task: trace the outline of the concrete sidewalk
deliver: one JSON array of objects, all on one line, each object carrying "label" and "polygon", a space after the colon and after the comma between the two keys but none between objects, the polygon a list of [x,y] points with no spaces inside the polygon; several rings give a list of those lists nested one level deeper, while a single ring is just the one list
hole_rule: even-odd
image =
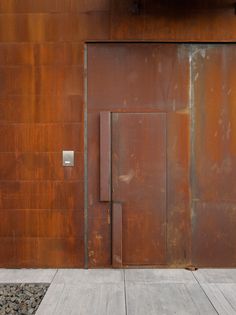
[{"label": "concrete sidewalk", "polygon": [[202,269],[194,272],[178,269],[140,269],[118,270],[105,269],[91,270],[70,269],[50,270],[33,270],[29,269],[15,270],[0,269],[0,283],[15,283],[20,282],[31,283],[51,283],[50,287],[47,292],[36,314],[41,315],[124,315],[155,315],[174,314],[185,315],[198,314],[209,315],[214,314],[231,315],[236,314],[236,269]]}]

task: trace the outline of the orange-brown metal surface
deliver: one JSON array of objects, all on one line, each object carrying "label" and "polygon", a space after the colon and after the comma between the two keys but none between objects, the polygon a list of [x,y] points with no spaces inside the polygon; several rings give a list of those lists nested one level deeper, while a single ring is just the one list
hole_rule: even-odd
[{"label": "orange-brown metal surface", "polygon": [[[0,192],[0,212],[7,225],[0,224],[0,267],[85,267],[83,245],[87,235],[83,225],[84,215],[84,132],[85,94],[84,48],[87,41],[112,41],[213,42],[235,42],[236,36],[235,0],[211,0],[179,1],[145,0],[137,15],[133,13],[132,0],[0,0],[0,7]],[[88,80],[90,87],[94,81],[97,87],[89,94],[89,141],[94,141],[93,147],[89,147],[89,172],[88,184],[93,193],[88,196],[90,209],[88,238],[90,266],[111,266],[111,231],[110,205],[97,203],[99,169],[98,160],[99,111],[108,110],[145,112],[162,111],[174,114],[168,118],[167,144],[169,154],[168,169],[173,169],[168,174],[168,201],[169,205],[167,237],[169,264],[178,265],[189,261],[190,248],[189,239],[183,237],[189,233],[188,223],[190,216],[188,209],[189,199],[188,178],[189,159],[185,159],[189,151],[189,140],[185,134],[190,135],[188,107],[195,108],[196,138],[191,130],[191,139],[195,139],[196,159],[194,157],[191,177],[194,188],[193,237],[193,250],[194,262],[200,265],[214,266],[214,260],[224,266],[232,265],[232,258],[235,248],[230,232],[232,225],[224,229],[221,217],[226,219],[225,227],[234,220],[234,210],[235,195],[233,182],[235,160],[235,88],[235,58],[233,46],[229,45],[208,50],[207,55],[213,63],[205,63],[207,59],[200,56],[203,46],[194,49],[196,68],[190,82],[189,73],[190,47],[170,45],[163,49],[155,49],[150,45],[136,47],[143,51],[141,55],[121,45],[122,53],[116,44],[111,55],[104,49],[99,54],[98,47],[94,61],[88,56],[96,77]],[[65,171],[61,166],[61,150],[65,148],[75,150],[76,167]],[[214,218],[216,225],[209,225],[209,230],[203,229],[204,216],[194,217],[197,208],[210,216],[214,209],[220,214]],[[212,236],[205,250],[196,247],[203,241],[201,230]],[[219,243],[213,241],[215,226],[220,226]],[[226,111],[220,119],[223,104]],[[223,120],[221,127],[216,124],[218,120]],[[37,232],[30,229],[35,223]],[[223,249],[217,255],[218,245]],[[196,85],[192,90],[193,83],[196,76]],[[230,121],[230,131],[225,131]],[[107,64],[102,58],[103,53],[107,60]],[[222,85],[226,86],[225,90],[221,90]]]},{"label": "orange-brown metal surface", "polygon": [[190,195],[191,191],[190,176],[190,112],[188,108],[183,112],[172,112],[167,115],[167,181],[168,185],[167,214],[167,264],[173,266],[185,266],[189,264],[191,260],[191,216]]},{"label": "orange-brown metal surface", "polygon": [[112,249],[111,247],[112,255],[112,267],[115,268],[122,268],[123,264],[123,207],[122,202],[117,202],[113,201],[112,206]]},{"label": "orange-brown metal surface", "polygon": [[88,267],[106,267],[111,266],[112,257],[111,256],[111,204],[108,202],[100,202],[100,154],[99,156],[100,148],[100,113],[99,112],[89,112],[88,115],[88,202]]},{"label": "orange-brown metal surface", "polygon": [[110,112],[101,112],[100,115],[100,184],[99,182],[100,190],[100,201],[111,201],[111,116]]},{"label": "orange-brown metal surface", "polygon": [[122,244],[123,252],[122,259],[123,265],[162,265],[166,264],[166,178],[166,114],[162,113],[112,113],[112,200],[122,202]]},{"label": "orange-brown metal surface", "polygon": [[193,170],[194,174],[193,193],[193,260],[194,264],[202,266],[236,266],[236,244],[235,231],[236,209],[236,187],[235,183],[236,173],[236,87],[236,45],[210,45],[208,46],[199,46],[194,49],[192,53],[193,100],[194,102],[194,145]]},{"label": "orange-brown metal surface", "polygon": [[[7,44],[0,42],[0,134],[1,138],[0,147],[0,263],[0,267],[84,267],[84,207],[83,198],[84,194],[83,179],[84,175],[83,162],[83,106],[80,82],[82,82],[80,55],[81,57],[81,44],[58,44],[53,43],[33,44],[16,42]],[[63,168],[62,163],[62,150],[75,150],[75,167]],[[25,28],[20,24],[17,29]],[[5,18],[1,13],[0,20]]]},{"label": "orange-brown metal surface", "polygon": [[[104,110],[112,112],[112,155],[113,201],[122,202],[123,213],[122,242],[122,255],[123,265],[182,266],[189,264],[190,254],[190,217],[189,182],[190,162],[189,91],[189,52],[188,47],[174,44],[90,44],[88,48],[88,182],[89,266],[98,266],[111,265],[111,207],[109,203],[99,202],[99,113]],[[126,182],[118,179],[128,177],[132,177],[128,187]]]},{"label": "orange-brown metal surface", "polygon": [[207,42],[222,41],[235,41],[235,33],[236,28],[234,0],[194,0],[190,1],[186,0],[179,1],[173,0],[149,0],[141,1],[141,8],[139,14],[132,14],[132,6],[133,0],[113,0],[111,3],[111,12],[112,16],[110,25],[111,29],[111,39],[120,40],[139,40],[178,41],[186,42],[203,41]]},{"label": "orange-brown metal surface", "polygon": [[[113,44],[101,45],[91,44],[88,51],[89,61],[90,87],[89,94],[89,117],[95,117],[100,110],[109,110],[119,114],[111,114],[122,117],[122,113],[155,112],[166,113],[167,172],[166,227],[166,250],[165,265],[172,266],[186,266],[190,265],[210,267],[219,266],[230,267],[235,266],[236,245],[234,236],[235,208],[236,191],[234,183],[236,162],[235,157],[235,149],[234,112],[235,96],[234,87],[236,80],[234,69],[235,59],[235,45],[215,45],[121,44],[117,45]],[[128,257],[133,253],[130,245],[126,252],[125,237],[125,216],[123,216],[123,265],[135,264],[135,259],[131,262]],[[129,135],[134,128],[127,121],[125,133],[126,140],[121,127],[113,130],[118,136],[120,146],[122,141],[128,141]],[[102,234],[106,226],[106,233],[107,247],[110,242],[110,226],[103,221],[104,227],[98,231]],[[143,265],[147,254],[141,258],[136,257],[136,264]],[[135,249],[137,237],[132,240],[130,231],[131,243]],[[113,164],[113,173],[118,172],[119,164],[116,168]],[[98,79],[103,68],[103,80]],[[160,260],[153,265],[159,265],[164,262]],[[99,247],[95,244],[94,253]],[[140,147],[140,159],[143,151]],[[96,137],[94,132],[93,143]],[[125,150],[127,154],[129,146]],[[141,136],[137,138],[141,141]]]},{"label": "orange-brown metal surface", "polygon": [[188,49],[185,45],[167,44],[163,45],[159,44],[111,44],[90,44],[88,47],[88,70],[89,79],[93,80],[92,83],[88,82],[89,94],[88,106],[90,111],[104,110],[117,111],[152,111],[175,112],[178,110],[183,110],[188,106],[189,96],[189,62]]}]

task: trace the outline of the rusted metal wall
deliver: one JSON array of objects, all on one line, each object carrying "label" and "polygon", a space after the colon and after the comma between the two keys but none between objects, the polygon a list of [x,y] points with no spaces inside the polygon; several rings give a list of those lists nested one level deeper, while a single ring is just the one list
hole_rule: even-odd
[{"label": "rusted metal wall", "polygon": [[236,188],[235,184],[236,170],[236,93],[235,89],[236,79],[235,68],[236,70],[236,45],[216,45],[202,46],[200,45],[192,49],[192,59],[191,63],[192,71],[192,88],[194,129],[193,140],[193,212],[192,216],[193,224],[193,262],[198,265],[203,266],[236,266],[236,240],[235,236],[236,208],[235,204],[236,198]]},{"label": "rusted metal wall", "polygon": [[[132,14],[132,0],[0,0],[0,133],[1,137],[0,150],[0,222],[0,266],[9,267],[84,267],[84,169],[83,165],[84,109],[84,43],[89,40],[96,41],[122,40],[179,41],[236,41],[236,22],[233,1],[190,1],[183,1],[181,6],[176,6],[174,1],[144,1],[139,15]],[[219,148],[213,143],[211,153],[206,150],[209,155],[218,150],[226,153],[217,160],[216,167],[209,175],[207,188],[202,178],[207,169],[207,162],[200,160],[202,151],[196,150],[196,160],[198,179],[195,180],[194,203],[194,212],[200,215],[194,219],[194,244],[205,235],[200,233],[206,223],[200,213],[207,213],[209,217],[213,208],[223,219],[213,221],[208,232],[214,241],[210,243],[205,242],[205,249],[196,246],[193,252],[194,263],[206,265],[220,255],[218,243],[212,233],[220,226],[218,238],[223,247],[228,249],[222,255],[222,265],[233,261],[234,249],[233,239],[234,197],[233,185],[227,184],[233,181],[234,131],[234,107],[228,105],[227,111],[231,124],[230,140],[223,140],[216,136],[220,144]],[[233,71],[233,50],[229,53],[226,48],[218,51],[209,48],[216,61],[221,61],[222,65],[220,69],[201,61],[201,55],[196,53],[196,62],[205,74],[206,84],[210,86],[210,77],[219,76],[215,83],[233,85],[235,78]],[[203,151],[205,141],[215,135],[218,116],[220,112],[219,95],[212,98],[197,79],[193,94],[205,95],[205,100],[215,99],[216,112],[211,107],[212,113],[200,100],[196,99],[197,107],[208,114],[209,123],[205,126],[198,110],[195,114],[196,127],[201,124],[205,128],[206,138],[196,131],[196,144],[201,142]],[[90,253],[95,266],[107,266],[110,262],[109,230],[103,230],[104,238],[100,240],[97,231],[101,231],[107,214],[102,218],[98,207],[91,222],[92,244],[97,242],[96,254]],[[176,210],[176,204],[186,207],[185,196],[189,180],[179,172],[169,179],[171,192],[178,190],[178,194],[170,194],[169,206]],[[169,141],[175,143],[188,131],[188,116],[171,114],[168,119],[169,129]],[[183,232],[174,238],[178,241],[170,243],[169,257],[178,264],[181,260],[183,249],[187,246],[185,242],[186,226],[179,224]],[[170,146],[169,151],[171,158],[169,168],[188,169],[188,161],[181,156],[181,145],[186,146],[182,140],[177,147]],[[72,171],[61,169],[61,152],[63,148],[74,149],[76,153],[76,167]],[[184,110],[188,97],[175,90],[177,101],[176,105],[166,101],[166,105]],[[224,104],[233,104],[233,87],[231,94],[225,97]],[[160,101],[160,107],[168,98],[168,88]],[[169,237],[175,233],[175,225],[170,225]],[[96,114],[93,115],[94,126],[96,130]],[[147,109],[152,109],[152,103],[147,103]],[[168,55],[159,55],[165,61]],[[107,254],[102,258],[101,254],[104,249]],[[221,179],[220,172],[224,175],[225,181]],[[186,217],[186,212],[182,211],[182,217]],[[206,250],[209,256],[201,254]],[[171,220],[175,221],[175,211]],[[202,193],[207,189],[207,196]],[[227,121],[224,117],[223,127]],[[166,68],[167,73],[171,68]],[[223,193],[218,193],[222,189]]]}]

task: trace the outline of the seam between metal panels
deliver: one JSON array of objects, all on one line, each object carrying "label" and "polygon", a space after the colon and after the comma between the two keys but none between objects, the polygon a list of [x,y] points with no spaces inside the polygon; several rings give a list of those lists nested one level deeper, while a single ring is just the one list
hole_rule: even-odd
[{"label": "seam between metal panels", "polygon": [[88,151],[87,153],[88,147],[87,143],[88,129],[88,118],[87,120],[88,114],[87,115],[88,105],[88,97],[87,92],[88,94],[88,89],[87,64],[87,44],[85,44],[84,49],[84,262],[85,268],[88,268]]},{"label": "seam between metal panels", "polygon": [[[153,44],[175,44],[173,45],[179,44],[194,45],[196,46],[200,44],[206,45],[204,44],[228,44],[226,45],[236,44],[236,40],[221,40],[223,41],[217,40],[209,40],[209,39],[204,41],[196,40],[186,40],[182,39],[182,40],[171,39],[159,40],[155,39],[149,40],[145,39],[143,40],[139,39],[135,39],[119,40],[121,39],[116,40],[112,39],[102,40],[93,39],[95,40],[85,40],[85,43],[90,44],[120,44],[118,43],[125,44]],[[68,42],[66,41],[62,41],[62,43],[64,42]]]},{"label": "seam between metal panels", "polygon": [[169,237],[168,232],[169,222],[169,206],[168,199],[169,193],[168,189],[169,179],[168,174],[169,176],[168,167],[169,162],[168,153],[168,115],[169,114],[165,113],[165,147],[166,159],[165,157],[166,163],[165,167],[166,179],[166,197],[165,222],[166,228],[165,226],[166,239],[165,237],[166,257],[166,262],[168,265],[169,261],[169,256],[168,245]]},{"label": "seam between metal panels", "polygon": [[113,143],[112,139],[113,133],[112,112],[110,110],[110,154],[110,193],[109,210],[110,224],[110,230],[109,228],[110,234],[110,263],[112,267],[113,265],[113,157],[112,159],[113,153]]},{"label": "seam between metal panels", "polygon": [[195,117],[194,98],[194,94],[193,65],[194,47],[190,44],[189,51],[189,98],[190,120],[190,212],[191,210],[190,217],[190,225],[191,229],[190,230],[190,258],[192,264],[192,234],[194,210],[195,187],[195,158],[194,154],[195,148]]}]

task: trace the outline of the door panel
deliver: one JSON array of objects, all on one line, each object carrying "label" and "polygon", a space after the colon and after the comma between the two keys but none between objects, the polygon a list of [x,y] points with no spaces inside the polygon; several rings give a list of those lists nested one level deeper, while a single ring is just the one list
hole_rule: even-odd
[{"label": "door panel", "polygon": [[[236,245],[234,228],[236,215],[236,189],[234,184],[236,172],[236,108],[235,103],[236,95],[234,87],[236,82],[235,70],[235,45],[215,44],[198,44],[192,45],[151,43],[123,43],[101,44],[95,43],[88,46],[88,218],[89,260],[90,266],[110,266],[112,261],[111,248],[113,244],[117,264],[130,265],[164,265],[174,267],[185,267],[191,265],[202,267],[235,267]],[[116,211],[111,218],[111,202],[99,202],[99,114],[102,111],[116,112],[112,116],[112,152],[113,174],[112,182],[114,190],[112,196]],[[139,128],[138,117],[148,117],[148,128],[143,126]],[[158,189],[166,180],[166,188],[163,197]],[[157,153],[164,151],[165,140],[167,155],[166,160]],[[144,177],[140,169],[151,176]],[[167,200],[165,206],[163,200],[166,193]],[[156,145],[156,152],[152,146],[153,141]],[[166,140],[163,132],[166,128]],[[133,159],[138,156],[138,161]]]},{"label": "door panel", "polygon": [[[190,264],[191,245],[190,228],[190,118],[189,99],[190,77],[189,60],[190,46],[176,44],[112,43],[93,43],[88,45],[88,124],[87,151],[88,157],[87,190],[87,207],[86,220],[87,224],[88,252],[87,260],[89,267],[108,267],[112,265],[117,267],[127,265],[146,265],[182,267]],[[135,153],[144,172],[150,175],[135,181],[133,175],[128,173],[134,163],[131,157],[123,155],[131,149],[130,142],[135,149]],[[110,140],[112,144],[113,184],[109,183],[109,175],[111,171],[111,161],[108,153]],[[131,175],[132,179],[128,185],[116,179],[123,175]],[[147,126],[139,125],[138,120],[141,116],[147,122]],[[112,204],[109,194],[112,184],[114,189]],[[162,194],[156,189],[163,184],[166,188]],[[141,171],[136,171],[136,177],[141,176]],[[167,151],[166,161],[162,154]],[[112,120],[109,127],[109,114]],[[119,151],[125,145],[125,151]],[[100,115],[105,111],[102,120]],[[112,124],[112,132],[108,131]]]},{"label": "door panel", "polygon": [[89,45],[88,56],[89,79],[94,82],[93,86],[88,86],[90,92],[89,97],[90,110],[109,110],[135,112],[158,111],[171,112],[184,109],[188,106],[189,96],[189,54],[188,46],[184,45],[171,44],[131,43],[121,43],[98,44],[94,43]]},{"label": "door panel", "polygon": [[193,242],[192,259],[194,264],[198,266],[215,267],[236,267],[236,239],[235,235],[236,213],[236,187],[235,183],[236,173],[236,74],[236,45],[202,45],[194,48],[192,62],[194,65],[193,77],[197,77],[193,84],[195,98],[194,103],[195,130],[194,137],[194,162],[193,209],[194,213],[193,220],[192,238]]},{"label": "door panel", "polygon": [[166,263],[166,114],[162,113],[112,113],[112,201],[122,203],[122,257],[123,265],[160,265]]}]

